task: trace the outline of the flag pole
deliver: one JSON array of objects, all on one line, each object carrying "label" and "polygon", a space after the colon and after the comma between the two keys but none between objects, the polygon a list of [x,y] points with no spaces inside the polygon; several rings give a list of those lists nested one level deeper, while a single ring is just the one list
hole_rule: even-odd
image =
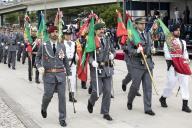
[{"label": "flag pole", "polygon": [[152,75],[147,62],[144,54],[142,50],[141,53],[143,58],[148,71],[152,82],[152,84],[157,95],[159,95],[157,91],[155,83]]},{"label": "flag pole", "polygon": [[[95,70],[96,76],[96,83],[97,93],[97,97],[99,97],[99,92],[98,79],[98,68],[96,66],[95,68],[96,72]],[[97,61],[96,48],[94,52],[95,59],[96,63]],[[91,10],[91,14],[93,14],[93,10]]]}]

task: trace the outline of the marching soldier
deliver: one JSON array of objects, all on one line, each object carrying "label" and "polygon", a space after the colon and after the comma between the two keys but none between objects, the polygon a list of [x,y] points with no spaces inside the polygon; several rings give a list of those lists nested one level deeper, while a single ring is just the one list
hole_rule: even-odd
[{"label": "marching soldier", "polygon": [[4,41],[3,54],[3,58],[4,64],[7,64],[7,60],[8,50],[8,42],[10,39],[9,40],[10,30],[8,29],[6,29],[5,32],[3,39]]},{"label": "marching soldier", "polygon": [[151,50],[152,44],[151,35],[148,33],[144,31],[146,22],[144,18],[138,18],[135,20],[136,26],[136,28],[140,36],[141,40],[141,45],[143,46],[138,47],[138,48],[131,43],[128,43],[128,49],[130,57],[131,75],[132,82],[128,95],[128,102],[127,104],[128,110],[132,110],[132,107],[133,101],[136,95],[142,81],[144,100],[144,108],[145,114],[151,115],[155,115],[155,114],[152,110],[151,106],[152,94],[152,82],[150,76],[143,59],[141,54],[142,50],[146,56],[146,60],[149,66],[150,71],[152,72],[154,65],[152,58],[152,54]]},{"label": "marching soldier", "polygon": [[13,70],[15,70],[16,56],[17,47],[15,37],[14,39],[13,34],[9,41],[8,54],[8,65],[9,69],[11,66]]},{"label": "marching soldier", "polygon": [[33,81],[32,80],[33,66],[36,70],[35,71],[35,82],[39,84],[40,83],[39,78],[39,72],[37,68],[36,67],[35,62],[35,58],[38,50],[39,44],[40,46],[40,42],[37,38],[37,36],[36,32],[37,34],[37,29],[36,27],[32,27],[31,30],[31,35],[33,42],[32,44],[27,44],[30,45],[32,47],[32,51],[27,51],[28,53],[28,75],[29,81]]},{"label": "marching soldier", "polygon": [[3,29],[1,27],[0,32],[0,64],[2,62],[3,56],[3,49],[4,45],[3,38]]},{"label": "marching soldier", "polygon": [[[167,44],[165,42],[164,47],[164,51],[165,57],[167,64],[168,68],[167,75],[167,80],[166,85],[163,91],[163,93],[160,99],[159,100],[161,104],[161,106],[165,108],[169,106],[167,105],[166,101],[166,97],[167,98],[171,95],[172,91],[176,85],[177,80],[178,81],[180,86],[181,94],[183,101],[182,111],[189,113],[191,113],[191,110],[188,105],[189,95],[189,91],[188,82],[189,77],[190,76],[179,73],[176,71],[174,66],[173,65],[171,54],[169,52]],[[173,26],[171,31],[172,31],[174,38],[173,42],[174,40],[175,45],[179,45],[182,50],[183,58],[189,61],[189,58],[186,46],[186,42],[185,41],[180,39],[180,25],[177,24]],[[180,63],[182,62],[177,62]]]},{"label": "marching soldier", "polygon": [[76,102],[78,101],[74,98],[76,90],[76,74],[77,70],[76,61],[78,58],[77,54],[76,53],[76,46],[75,42],[71,41],[71,35],[72,33],[70,29],[65,28],[63,31],[64,37],[64,43],[66,50],[66,55],[69,61],[70,68],[72,73],[72,75],[73,76],[69,77],[71,84],[71,88],[68,90],[70,90],[69,95],[69,101],[72,102]]},{"label": "marching soldier", "polygon": [[[43,43],[40,47],[36,56],[35,62],[39,72],[43,74],[44,87],[44,91],[41,109],[41,113],[43,118],[47,118],[47,108],[52,98],[55,91],[57,90],[58,94],[59,104],[59,119],[60,125],[64,127],[67,125],[65,121],[66,119],[66,102],[65,98],[66,80],[66,75],[69,76],[71,75],[69,64],[66,54],[66,52],[64,44],[58,42],[58,34],[57,27],[53,26],[50,26],[48,30],[50,40],[45,43]],[[65,75],[65,71],[66,69],[66,73]]]},{"label": "marching soldier", "polygon": [[16,36],[16,40],[18,47],[17,57],[17,61],[19,61],[20,63],[21,56],[23,52],[24,46],[24,40],[22,27],[19,32],[18,32]]},{"label": "marching soldier", "polygon": [[[125,91],[126,91],[127,85],[131,80],[131,70],[130,61],[130,57],[129,52],[127,46],[128,48],[127,44],[126,44],[122,46],[123,52],[124,50],[124,60],[125,60],[128,72],[124,79],[122,81],[122,90]],[[140,94],[138,89],[136,96],[141,96],[141,94]]]},{"label": "marching soldier", "polygon": [[[90,72],[91,78],[92,92],[90,97],[88,101],[88,106],[87,106],[89,113],[92,113],[93,111],[93,107],[98,99],[99,98],[97,95],[97,91],[99,91],[99,96],[102,92],[103,94],[101,110],[101,114],[103,114],[103,118],[110,121],[112,120],[112,118],[109,114],[110,105],[111,99],[112,77],[114,73],[114,70],[112,62],[114,58],[115,50],[110,41],[110,39],[103,35],[105,30],[104,31],[105,24],[103,23],[97,23],[96,25],[95,23],[95,28],[96,40],[98,40],[99,47],[96,50],[96,59],[94,52],[90,54]],[[98,78],[96,78],[96,70],[98,67]],[[97,80],[98,82],[98,89],[97,86]],[[97,61],[94,60],[97,59]]]}]

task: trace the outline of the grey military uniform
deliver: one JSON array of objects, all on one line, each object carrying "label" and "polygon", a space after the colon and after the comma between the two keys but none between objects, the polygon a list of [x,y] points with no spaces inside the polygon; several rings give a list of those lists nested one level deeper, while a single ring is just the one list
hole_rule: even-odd
[{"label": "grey military uniform", "polygon": [[8,51],[8,65],[10,65],[11,64],[13,69],[14,68],[15,68],[16,59],[16,55],[17,47],[16,42],[14,38],[14,36],[11,40],[10,38],[8,44],[9,44]]},{"label": "grey military uniform", "polygon": [[4,46],[3,35],[4,34],[0,33],[0,62],[2,62],[3,56],[3,48]]},{"label": "grey military uniform", "polygon": [[[48,42],[41,45],[36,56],[35,61],[37,68],[43,67],[45,68],[45,72],[43,76],[44,86],[44,91],[42,103],[42,110],[46,111],[49,104],[52,98],[55,91],[56,89],[58,93],[59,105],[59,120],[65,120],[66,116],[66,102],[65,95],[66,83],[66,74],[71,76],[71,73],[68,60],[66,54],[64,45],[60,43],[57,43],[57,46],[55,56],[54,54],[51,43],[48,41]],[[51,72],[47,71],[52,69],[56,70],[60,70],[62,71],[56,72]],[[61,51],[62,53],[63,51],[63,57],[65,58],[60,58]],[[62,69],[66,69],[66,73],[63,71],[62,70]]]},{"label": "grey military uniform", "polygon": [[123,85],[127,85],[131,80],[131,71],[130,60],[130,56],[128,51],[128,47],[126,43],[125,45],[122,46],[122,48],[124,52],[124,59],[126,63],[126,65],[128,72],[124,79],[123,79],[122,83]]},{"label": "grey military uniform", "polygon": [[[103,38],[103,42],[101,39],[100,44],[100,49],[99,47],[96,51],[97,61],[99,65],[98,70],[98,82],[99,90],[100,94],[103,93],[102,103],[101,110],[101,114],[109,114],[110,105],[111,99],[111,90],[112,76],[114,73],[114,69],[112,65],[112,63],[109,59],[109,54],[111,53],[115,54],[115,50],[111,42],[108,38]],[[91,79],[92,91],[89,101],[93,106],[98,99],[97,94],[96,77],[96,72],[95,68],[91,65],[92,63],[95,59],[94,52],[90,54],[90,66],[91,64],[90,71]]]},{"label": "grey military uniform", "polygon": [[3,40],[4,40],[3,54],[3,57],[4,63],[8,63],[7,62],[8,48],[9,42],[9,34],[4,34]]},{"label": "grey military uniform", "polygon": [[[132,84],[131,86],[128,95],[128,103],[132,103],[135,97],[141,83],[142,82],[143,91],[144,95],[144,111],[150,111],[151,109],[152,90],[151,80],[147,69],[142,58],[142,56],[140,52],[139,54],[135,51],[137,51],[136,46],[135,47],[132,43],[128,43],[128,49],[130,56],[130,63],[131,69]],[[144,38],[140,33],[141,42],[144,49],[144,53],[147,57],[146,59],[148,64],[151,71],[152,72],[154,65],[151,54],[152,54],[151,52],[152,42],[150,34],[145,32],[144,34]]]},{"label": "grey military uniform", "polygon": [[19,32],[21,33],[17,33],[16,36],[17,50],[18,48],[17,56],[17,60],[20,61],[21,55],[23,51],[24,45],[24,40],[23,33]]}]

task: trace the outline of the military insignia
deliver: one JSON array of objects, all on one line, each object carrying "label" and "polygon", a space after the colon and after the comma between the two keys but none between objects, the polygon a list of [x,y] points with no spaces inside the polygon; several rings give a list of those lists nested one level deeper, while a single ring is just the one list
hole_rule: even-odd
[{"label": "military insignia", "polygon": [[64,51],[61,49],[58,54],[59,55],[59,59],[64,59]]}]

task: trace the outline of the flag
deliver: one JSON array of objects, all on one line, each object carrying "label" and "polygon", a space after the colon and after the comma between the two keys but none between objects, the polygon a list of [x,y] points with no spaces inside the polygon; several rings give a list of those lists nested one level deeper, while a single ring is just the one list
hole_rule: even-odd
[{"label": "flag", "polygon": [[[76,41],[76,48],[77,54],[79,58],[78,62],[77,63],[77,75],[79,79],[83,81],[87,81],[87,67],[88,66],[83,66],[81,62],[82,62],[83,50],[80,42],[79,39]],[[85,63],[85,65],[89,64],[88,63],[88,59]]]},{"label": "flag", "polygon": [[55,20],[54,25],[57,26],[59,34],[59,38],[58,36],[59,40],[59,43],[62,39],[62,35],[63,35],[62,31],[64,23],[63,19],[63,15],[62,11],[60,11],[59,7],[55,18]]},{"label": "flag", "polygon": [[117,32],[116,33],[117,37],[118,37],[122,36],[127,35],[127,31],[125,26],[123,22],[121,13],[118,11],[117,12],[117,16],[118,14],[117,21]]},{"label": "flag", "polygon": [[96,48],[95,42],[94,31],[94,19],[92,16],[89,26],[89,30],[88,34],[87,41],[83,55],[82,60],[82,65],[84,65],[86,58],[86,54],[90,52],[93,52]]},{"label": "flag", "polygon": [[47,27],[45,23],[44,13],[43,15],[42,11],[39,17],[38,30],[37,38],[38,36],[38,38],[42,38],[43,41],[46,42],[50,39],[49,38],[47,31]]},{"label": "flag", "polygon": [[133,25],[131,19],[128,19],[127,26],[128,33],[128,37],[129,41],[135,43],[133,44],[137,46],[141,43],[141,39],[139,35],[139,34]]},{"label": "flag", "polygon": [[30,19],[28,15],[27,14],[26,12],[25,17],[24,22],[25,20],[24,29],[24,38],[27,42],[28,40],[28,43],[32,44],[33,42],[33,41],[30,34]]}]

